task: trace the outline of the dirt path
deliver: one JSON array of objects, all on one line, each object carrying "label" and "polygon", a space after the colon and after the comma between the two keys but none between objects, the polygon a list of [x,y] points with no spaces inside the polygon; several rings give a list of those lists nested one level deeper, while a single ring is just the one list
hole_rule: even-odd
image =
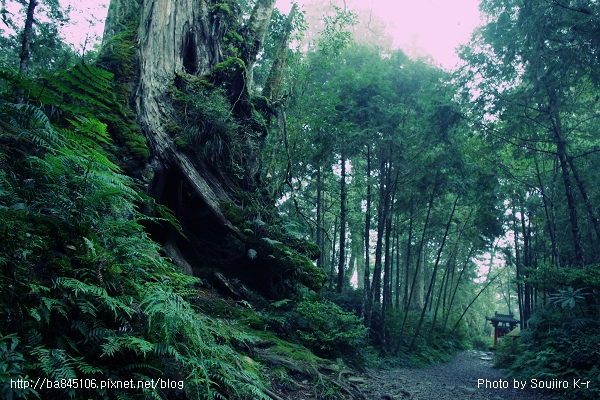
[{"label": "dirt path", "polygon": [[415,400],[440,399],[505,400],[525,399],[530,400],[547,400],[555,398],[542,394],[539,390],[531,389],[531,382],[525,382],[527,389],[515,389],[513,380],[502,379],[502,371],[492,368],[493,364],[492,355],[478,351],[465,351],[456,356],[450,363],[437,365],[422,369],[400,369],[379,372],[375,377],[372,377],[360,388],[368,399],[410,399]]}]

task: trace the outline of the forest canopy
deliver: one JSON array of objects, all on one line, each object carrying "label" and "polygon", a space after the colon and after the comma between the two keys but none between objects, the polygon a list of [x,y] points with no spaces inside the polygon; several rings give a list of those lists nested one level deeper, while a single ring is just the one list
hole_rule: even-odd
[{"label": "forest canopy", "polygon": [[[340,2],[280,12],[272,0],[111,1],[100,48],[77,52],[57,34],[69,13],[53,0],[32,0],[3,4],[0,58],[0,317],[0,394],[6,398],[278,398],[277,390],[289,390],[301,374],[317,398],[342,398],[360,393],[343,379],[343,365],[329,377],[321,368],[334,358],[354,369],[426,364],[447,359],[461,349],[492,346],[492,328],[484,318],[498,312],[518,319],[521,338],[499,344],[496,357],[512,378],[600,379],[598,308],[600,284],[600,188],[595,181],[599,158],[600,12],[598,2],[574,0],[549,1],[483,0],[479,6],[486,20],[458,51],[462,64],[454,71],[443,70],[431,60],[393,47],[381,19]],[[172,382],[158,389],[150,385],[109,389],[99,383],[109,381]],[[14,385],[17,380],[69,382],[46,391],[32,385]],[[575,395],[597,398],[597,385]]]}]

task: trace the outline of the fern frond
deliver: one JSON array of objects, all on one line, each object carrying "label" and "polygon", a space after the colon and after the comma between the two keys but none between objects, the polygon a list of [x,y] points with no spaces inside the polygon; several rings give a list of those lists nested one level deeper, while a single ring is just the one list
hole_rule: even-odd
[{"label": "fern frond", "polygon": [[[75,114],[89,114],[92,109],[108,111],[116,105],[115,95],[112,90],[112,84],[113,74],[102,69],[86,64],[79,63],[67,70],[62,70],[55,74],[44,74],[47,83],[47,87],[41,87],[38,92],[38,96],[43,102],[67,109]],[[44,94],[50,89],[55,95],[51,97]],[[71,101],[64,101],[68,98]]]},{"label": "fern frond", "polygon": [[107,132],[107,125],[92,117],[87,118],[82,116],[75,116],[74,119],[66,119],[73,125],[74,131],[79,135],[77,142],[97,145],[102,144],[110,145],[113,142]]},{"label": "fern frond", "polygon": [[268,238],[269,237],[264,237],[261,239],[271,245],[276,245],[276,244],[280,245],[283,244],[282,242]]},{"label": "fern frond", "polygon": [[118,351],[125,349],[131,350],[137,354],[143,354],[144,356],[149,352],[153,351],[154,347],[154,344],[144,339],[133,336],[126,335],[128,336],[115,336],[109,337],[106,343],[102,347],[106,354],[112,356]]},{"label": "fern frond", "polygon": [[104,372],[102,368],[98,367],[95,367],[85,362],[83,357],[73,357],[72,362],[75,368],[80,371],[85,375],[89,375],[93,374],[102,373]]},{"label": "fern frond", "polygon": [[[80,296],[89,296],[101,301],[97,305],[107,307],[114,315],[116,319],[119,313],[124,313],[130,316],[134,313],[134,310],[129,306],[123,303],[120,299],[109,296],[105,289],[99,286],[87,284],[76,279],[64,277],[60,277],[55,280],[55,288],[67,289],[73,292],[76,297]],[[96,304],[85,300],[80,299],[78,306],[85,312],[94,315],[97,308]]]},{"label": "fern frond", "polygon": [[16,133],[20,137],[27,140],[36,145],[53,152],[65,146],[65,141],[52,126],[48,118],[43,111],[36,107],[28,104],[0,103],[0,119]]},{"label": "fern frond", "polygon": [[58,349],[49,349],[39,346],[32,349],[31,352],[37,359],[37,367],[43,371],[45,375],[54,380],[59,380],[63,379],[65,380],[74,379],[77,377],[75,372],[73,359],[64,350]]}]

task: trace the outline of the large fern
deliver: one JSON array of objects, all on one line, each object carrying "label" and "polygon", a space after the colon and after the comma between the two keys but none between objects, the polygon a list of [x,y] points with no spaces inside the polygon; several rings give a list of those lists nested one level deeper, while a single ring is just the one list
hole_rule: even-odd
[{"label": "large fern", "polygon": [[110,111],[116,103],[116,99],[112,90],[112,84],[113,74],[89,64],[78,63],[66,70],[59,70],[53,74],[46,73],[36,92],[31,93],[30,97],[38,102],[60,108],[76,115],[81,114],[92,118],[95,113]]},{"label": "large fern", "polygon": [[[107,150],[112,142],[105,123],[93,116],[99,109],[115,106],[107,92],[111,76],[93,68],[78,66],[66,79],[67,72],[46,79],[46,86],[37,95],[44,107],[0,103],[0,233],[3,245],[0,249],[0,284],[7,289],[0,292],[0,319],[10,322],[1,334],[12,333],[18,344],[14,351],[24,356],[20,376],[57,379],[167,379],[185,381],[185,389],[163,391],[80,389],[65,387],[43,392],[44,398],[97,398],[105,396],[120,398],[171,398],[179,395],[194,398],[263,398],[261,379],[229,343],[245,341],[232,326],[226,326],[197,312],[190,303],[197,279],[183,274],[162,256],[160,247],[149,238],[141,224],[142,220],[167,220],[179,227],[172,213],[157,206],[161,218],[141,215],[137,205],[152,200],[136,192],[131,179],[122,173]],[[58,119],[55,127],[44,111],[58,109],[71,114],[69,118]],[[88,72],[101,77],[85,89],[81,80]],[[61,83],[53,82],[61,76]]]}]

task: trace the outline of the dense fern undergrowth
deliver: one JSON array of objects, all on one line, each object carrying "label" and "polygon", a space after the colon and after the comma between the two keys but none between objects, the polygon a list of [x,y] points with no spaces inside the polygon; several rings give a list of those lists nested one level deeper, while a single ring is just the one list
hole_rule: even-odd
[{"label": "dense fern undergrowth", "polygon": [[[551,297],[551,302],[545,307],[538,309],[529,320],[530,328],[521,332],[520,338],[507,338],[501,342],[496,350],[497,367],[507,369],[507,378],[525,380],[534,377],[541,381],[554,382],[556,389],[552,392],[559,393],[566,398],[577,398],[596,399],[600,397],[600,389],[597,384],[600,380],[600,351],[598,347],[600,322],[597,317],[597,303],[593,297],[600,286],[597,265],[590,265],[578,271],[566,271],[556,274],[555,279],[565,286]],[[588,285],[574,290],[573,286],[582,286],[582,277]],[[569,384],[558,387],[556,382]]]},{"label": "dense fern undergrowth", "polygon": [[[3,398],[254,398],[264,398],[261,388],[263,380],[233,346],[243,346],[250,338],[245,332],[200,313],[192,305],[198,280],[183,274],[161,254],[159,246],[147,236],[141,222],[164,220],[141,215],[139,208],[153,202],[135,189],[133,182],[114,162],[114,144],[104,123],[93,117],[92,109],[105,104],[103,95],[93,91],[94,81],[61,109],[42,103],[42,107],[3,101],[0,106],[0,236],[4,242],[0,251],[1,309],[2,331],[0,335],[0,391]],[[82,68],[106,81],[111,77],[104,71],[79,65],[70,74]],[[116,386],[108,382],[134,382],[135,388]],[[167,210],[151,203],[167,219],[174,222]],[[40,95],[39,82],[29,84]],[[147,387],[137,382],[151,382]]]},{"label": "dense fern undergrowth", "polygon": [[[3,122],[0,185],[0,231],[3,241],[0,257],[2,286],[2,320],[5,327],[0,340],[3,353],[1,390],[6,398],[39,394],[44,398],[135,397],[143,390],[109,390],[100,386],[107,380],[169,382],[168,388],[148,389],[143,397],[217,397],[218,392],[236,397],[261,397],[260,381],[230,344],[234,340],[243,344],[247,335],[196,312],[190,304],[196,279],[182,274],[160,254],[158,246],[147,237],[140,223],[145,217],[138,212],[136,204],[150,200],[133,190],[131,181],[101,152],[101,142],[110,143],[104,125],[94,120],[81,118],[71,129],[57,130],[37,107],[4,103],[1,108]],[[39,378],[57,382],[60,387],[52,390],[15,387],[14,381],[21,378],[37,383]],[[93,141],[80,139],[90,132],[96,133]]]},{"label": "dense fern undergrowth", "polygon": [[[334,298],[342,307],[306,289],[298,298],[271,303],[263,310],[249,304],[206,299],[207,285],[196,278],[185,275],[162,254],[160,246],[147,235],[143,224],[169,222],[178,226],[171,213],[138,190],[134,181],[117,166],[117,159],[144,157],[145,144],[139,139],[126,140],[119,136],[117,121],[128,121],[129,115],[111,95],[112,74],[95,67],[79,64],[56,79],[49,76],[37,81],[22,79],[5,71],[0,74],[6,86],[0,105],[0,280],[0,397],[5,398],[86,398],[204,398],[265,399],[273,372],[255,360],[261,357],[254,349],[256,343],[268,342],[275,354],[315,366],[322,358],[343,359],[357,368],[384,365],[374,349],[367,347],[367,330],[356,314],[358,298]],[[443,359],[465,345],[464,334],[440,339],[437,350],[424,343],[410,360],[397,355],[387,358],[389,366],[401,363],[425,364]],[[341,388],[324,384],[320,377],[314,393],[323,398],[334,398]],[[30,102],[13,104],[10,88],[24,88]],[[145,216],[139,209],[155,209],[160,217]],[[281,380],[285,377],[281,370],[276,371]]]}]

